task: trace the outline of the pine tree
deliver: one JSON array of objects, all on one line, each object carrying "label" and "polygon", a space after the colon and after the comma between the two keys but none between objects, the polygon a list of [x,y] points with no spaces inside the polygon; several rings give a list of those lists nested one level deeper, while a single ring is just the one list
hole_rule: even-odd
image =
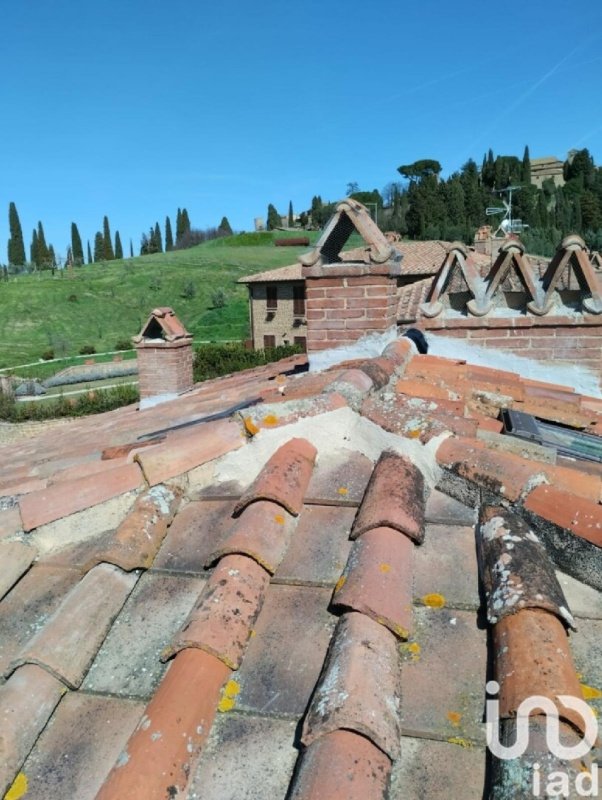
[{"label": "pine tree", "polygon": [[103,260],[109,261],[115,258],[112,242],[110,230],[109,221],[106,215],[103,220]]},{"label": "pine tree", "polygon": [[294,226],[294,221],[293,208],[292,201],[289,201],[288,218],[288,227],[291,228]]},{"label": "pine tree", "polygon": [[279,214],[277,210],[273,204],[269,204],[267,211],[267,230],[274,230],[281,226],[281,219]]},{"label": "pine tree", "polygon": [[220,235],[225,236],[229,236],[233,235],[232,229],[227,217],[225,215],[221,221],[218,228]]},{"label": "pine tree", "polygon": [[116,231],[115,236],[115,247],[114,249],[115,259],[123,259],[123,250],[121,241],[119,231]]},{"label": "pine tree", "polygon": [[14,201],[9,204],[9,223],[10,237],[8,243],[8,261],[9,265],[24,265],[26,260],[25,255],[25,250],[21,226],[17,210]]},{"label": "pine tree", "polygon": [[93,263],[92,253],[91,251],[90,242],[88,239],[87,244],[87,263],[89,264]]},{"label": "pine tree", "polygon": [[98,231],[95,235],[94,244],[94,263],[99,262],[105,260],[105,242],[104,237],[102,232]]},{"label": "pine tree", "polygon": [[72,263],[77,266],[84,264],[84,257],[81,239],[76,223],[72,222],[71,225],[71,241]]},{"label": "pine tree", "polygon": [[169,216],[166,216],[165,225],[165,251],[168,252],[172,250],[174,245],[173,238],[171,223]]},{"label": "pine tree", "polygon": [[154,238],[156,250],[155,252],[163,253],[163,248],[161,230],[158,222],[156,222],[154,230]]},{"label": "pine tree", "polygon": [[39,268],[39,259],[38,238],[37,231],[34,227],[32,234],[32,239],[30,247],[30,262]]}]

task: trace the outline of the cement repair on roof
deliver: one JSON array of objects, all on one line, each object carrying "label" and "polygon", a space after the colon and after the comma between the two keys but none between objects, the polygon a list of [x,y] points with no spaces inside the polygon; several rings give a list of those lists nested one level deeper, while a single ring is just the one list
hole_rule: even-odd
[{"label": "cement repair on roof", "polygon": [[[506,770],[487,755],[483,714],[488,679],[499,681],[503,733],[523,692],[580,696],[602,713],[602,473],[595,465],[563,459],[543,448],[523,446],[501,434],[500,407],[508,406],[602,436],[602,401],[510,371],[466,363],[465,358],[418,355],[409,340],[384,338],[317,373],[289,375],[294,359],[196,385],[186,396],[142,412],[129,406],[0,450],[0,584],[6,593],[0,602],[0,795],[43,799],[108,800],[309,798],[335,800],[478,800],[490,796],[519,797],[519,784],[532,778],[533,759],[550,755],[534,749]],[[495,547],[477,556],[477,511],[505,519],[504,558],[513,568],[497,575]],[[513,554],[513,537],[537,541],[538,567],[551,594],[543,596]],[[261,402],[221,419],[178,430],[176,425],[229,409],[246,398]],[[505,600],[504,617],[486,624],[484,587],[490,587],[491,603]],[[140,484],[127,492],[115,476],[130,475]],[[575,720],[561,717],[562,732],[576,737]],[[572,613],[578,631],[566,631],[561,609]],[[401,484],[391,491],[391,464],[396,464]],[[144,436],[162,430],[156,442],[142,447]],[[90,507],[79,508],[77,497],[90,498]]]}]

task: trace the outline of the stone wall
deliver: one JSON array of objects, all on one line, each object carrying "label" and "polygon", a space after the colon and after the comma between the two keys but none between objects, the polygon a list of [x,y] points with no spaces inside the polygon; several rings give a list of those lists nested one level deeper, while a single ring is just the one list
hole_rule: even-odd
[{"label": "stone wall", "polygon": [[251,303],[252,333],[255,349],[263,348],[265,334],[274,336],[276,346],[286,343],[293,344],[295,337],[307,337],[307,331],[306,316],[298,317],[294,314],[294,302],[293,297],[294,287],[304,287],[304,281],[282,282],[270,284],[277,287],[278,299],[277,310],[267,312],[267,284],[249,284]]}]

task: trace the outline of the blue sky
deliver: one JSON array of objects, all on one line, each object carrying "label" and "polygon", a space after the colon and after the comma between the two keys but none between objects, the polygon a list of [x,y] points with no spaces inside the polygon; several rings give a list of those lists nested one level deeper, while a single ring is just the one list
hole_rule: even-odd
[{"label": "blue sky", "polygon": [[0,264],[6,261],[9,201],[16,201],[27,246],[38,219],[58,254],[66,254],[72,221],[77,222],[83,241],[92,240],[106,213],[127,249],[131,237],[137,254],[141,232],[169,214],[174,225],[177,206],[187,207],[193,227],[216,226],[225,213],[236,230],[249,229],[271,201],[284,215],[291,199],[296,212],[309,207],[313,193],[334,201],[344,196],[347,183],[354,180],[363,189],[379,188],[398,178],[396,167],[420,158],[438,158],[446,174],[456,170],[472,155],[479,163],[488,146],[497,154],[519,154],[529,143],[531,156],[554,155],[563,158],[571,147],[588,147],[599,165],[602,161],[602,5],[596,0],[495,3],[381,0],[310,0],[302,3],[225,1],[221,2],[107,0],[103,2],[26,0],[3,7],[0,163]]}]

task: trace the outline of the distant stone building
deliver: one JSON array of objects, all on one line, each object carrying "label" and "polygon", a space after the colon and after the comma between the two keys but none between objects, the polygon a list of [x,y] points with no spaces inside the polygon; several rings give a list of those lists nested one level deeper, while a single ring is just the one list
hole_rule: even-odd
[{"label": "distant stone building", "polygon": [[251,332],[254,350],[286,344],[297,344],[306,347],[306,333],[307,323],[305,309],[305,283],[300,262],[293,265],[241,278],[238,282],[248,285]]},{"label": "distant stone building", "polygon": [[553,156],[548,156],[530,160],[531,174],[531,183],[539,188],[541,188],[544,181],[551,178],[556,186],[563,186],[565,182],[563,172],[564,166],[564,162]]}]

